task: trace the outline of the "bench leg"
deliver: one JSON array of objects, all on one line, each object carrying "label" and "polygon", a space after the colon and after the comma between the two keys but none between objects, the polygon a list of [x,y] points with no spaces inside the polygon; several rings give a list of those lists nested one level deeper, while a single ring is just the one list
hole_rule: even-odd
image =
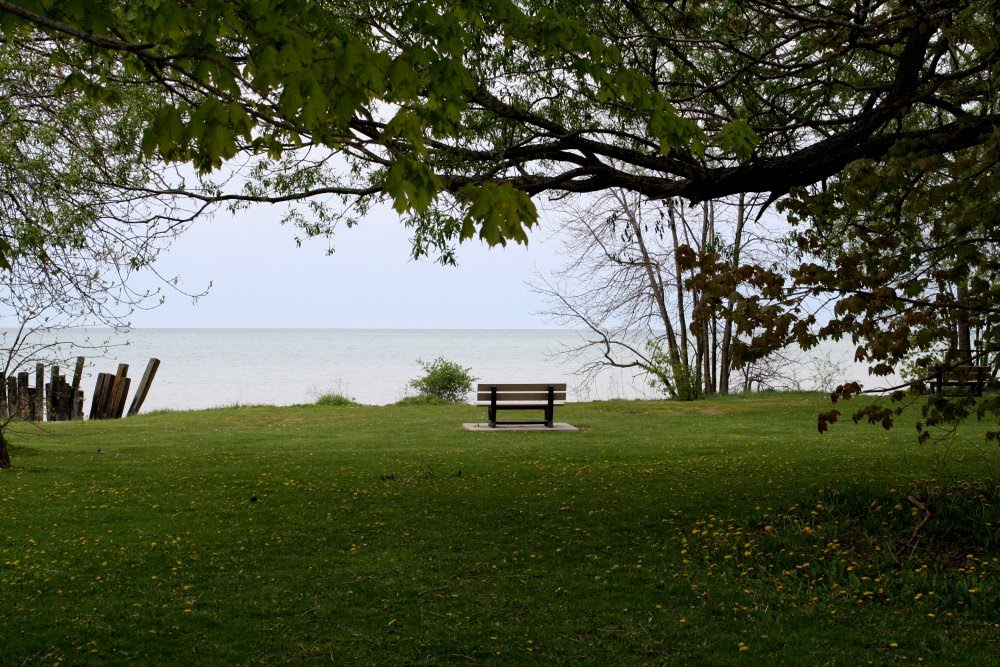
[{"label": "bench leg", "polygon": [[548,393],[548,398],[545,410],[545,425],[549,428],[553,428],[554,404],[554,385],[549,385],[547,389]]},{"label": "bench leg", "polygon": [[496,385],[492,385],[490,389],[491,392],[490,405],[488,409],[489,428],[496,428],[497,422],[497,396],[498,388]]}]

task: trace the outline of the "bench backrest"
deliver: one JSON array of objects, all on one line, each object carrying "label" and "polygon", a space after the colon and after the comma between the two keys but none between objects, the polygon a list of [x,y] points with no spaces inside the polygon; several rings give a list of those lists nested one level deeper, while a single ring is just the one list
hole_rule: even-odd
[{"label": "bench backrest", "polygon": [[562,402],[566,400],[567,387],[566,383],[540,383],[528,384],[522,383],[518,384],[512,383],[494,383],[490,384],[477,384],[477,401],[490,402],[492,387],[497,387],[497,401],[548,401],[548,387],[553,386],[553,400]]},{"label": "bench backrest", "polygon": [[976,365],[961,364],[949,367],[945,366],[936,366],[935,370],[937,374],[947,380],[963,381],[967,382],[980,381],[984,380],[987,376],[989,371],[989,367]]}]

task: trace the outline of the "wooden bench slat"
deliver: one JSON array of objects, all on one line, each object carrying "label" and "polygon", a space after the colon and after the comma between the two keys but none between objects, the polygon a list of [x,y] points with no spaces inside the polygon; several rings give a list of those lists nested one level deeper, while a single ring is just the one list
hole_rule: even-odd
[{"label": "wooden bench slat", "polygon": [[[518,401],[547,402],[549,396],[547,392],[518,392],[498,391],[496,395],[496,401],[501,402]],[[477,396],[477,400],[482,401],[490,401],[492,394],[488,390],[487,392],[480,392]],[[566,392],[553,392],[553,399],[559,401],[566,401]]]},{"label": "wooden bench slat", "polygon": [[504,391],[547,391],[548,386],[552,386],[555,391],[560,391],[565,392],[567,389],[567,383],[479,383],[476,391],[489,393],[493,385]]},{"label": "wooden bench slat", "polygon": [[[498,406],[502,407],[511,406],[532,406],[543,407],[547,406],[547,401],[526,401],[509,400],[505,401],[498,401]],[[489,399],[481,400],[476,401],[476,406],[490,406],[492,403]],[[552,405],[564,405],[567,403],[563,400],[554,400]]]}]

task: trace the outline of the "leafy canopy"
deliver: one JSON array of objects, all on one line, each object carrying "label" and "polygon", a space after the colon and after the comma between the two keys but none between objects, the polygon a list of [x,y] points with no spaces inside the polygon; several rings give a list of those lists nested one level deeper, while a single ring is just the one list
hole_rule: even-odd
[{"label": "leafy canopy", "polygon": [[[263,0],[136,0],[125,11],[113,0],[0,1],[0,27],[8,40],[48,39],[53,65],[66,72],[67,83],[100,97],[110,79],[160,88],[167,94],[145,130],[144,151],[210,171],[240,156],[272,166],[274,174],[307,169],[312,180],[265,179],[232,197],[271,201],[339,196],[363,206],[386,196],[415,230],[416,254],[438,250],[447,261],[451,242],[478,236],[490,243],[523,242],[538,216],[530,197],[545,192],[591,192],[617,186],[653,197],[679,196],[698,201],[743,192],[785,193],[832,176],[856,159],[879,160],[907,140],[940,152],[981,144],[994,132],[997,116],[989,84],[997,49],[990,3],[948,0],[803,5],[755,0],[697,3],[501,0],[407,1]],[[68,43],[87,45],[90,58],[70,60],[64,52]]]},{"label": "leafy canopy", "polygon": [[[506,183],[529,195],[548,190],[593,191],[615,183],[655,196],[677,195],[698,200],[746,191],[784,191],[834,174],[855,158],[879,159],[905,139],[943,151],[982,143],[998,120],[989,84],[997,50],[993,8],[987,3],[958,0],[815,4],[745,0],[699,3],[496,0],[371,0],[364,2],[325,0],[136,0],[124,12],[114,0],[2,1],[0,23],[7,40],[50,38],[53,62],[66,67],[67,80],[100,96],[109,77],[169,91],[147,131],[144,150],[213,170],[243,151],[276,157],[303,147],[324,146],[360,168],[355,188],[332,186],[345,194],[387,193],[400,210],[423,212],[443,193],[463,193],[464,210],[473,208],[483,183]],[[63,47],[68,42],[88,44],[91,58],[68,62]],[[505,217],[520,223],[531,221],[529,209],[515,207]]]}]

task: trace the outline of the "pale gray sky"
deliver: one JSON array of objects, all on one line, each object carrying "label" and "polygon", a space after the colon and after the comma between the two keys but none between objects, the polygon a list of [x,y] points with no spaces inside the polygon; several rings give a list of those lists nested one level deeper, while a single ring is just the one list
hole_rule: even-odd
[{"label": "pale gray sky", "polygon": [[296,229],[279,225],[280,209],[263,207],[232,216],[225,212],[193,224],[162,257],[157,267],[163,275],[180,275],[183,289],[196,293],[212,282],[211,291],[195,303],[181,294],[168,293],[166,303],[152,311],[136,313],[132,320],[134,327],[318,327],[343,328],[549,328],[555,326],[539,313],[546,304],[524,284],[534,268],[554,268],[558,262],[553,253],[557,245],[548,227],[533,233],[528,248],[512,245],[491,249],[476,239],[461,246],[458,267],[443,267],[430,259],[410,260],[408,232],[391,210],[376,211],[354,229],[341,229],[334,240],[336,252],[327,257],[325,240],[308,241],[298,248],[295,243]]}]

